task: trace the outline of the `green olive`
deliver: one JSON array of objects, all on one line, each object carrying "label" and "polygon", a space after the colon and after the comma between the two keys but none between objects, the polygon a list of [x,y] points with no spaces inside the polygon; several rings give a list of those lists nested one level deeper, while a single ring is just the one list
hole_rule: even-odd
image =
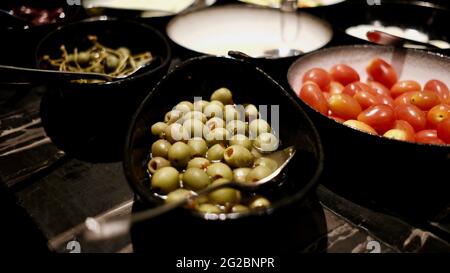
[{"label": "green olive", "polygon": [[202,100],[195,100],[193,106],[194,104],[194,111],[196,111],[203,112],[205,108],[209,103],[208,101]]},{"label": "green olive", "polygon": [[211,183],[210,179],[205,171],[199,168],[189,168],[184,172],[183,177],[183,186],[184,186],[191,189],[197,190],[202,189],[206,187]]},{"label": "green olive", "polygon": [[207,143],[210,147],[216,144],[222,143],[225,147],[226,146],[230,137],[230,135],[229,131],[224,128],[215,128],[207,133],[205,137]]},{"label": "green olive", "polygon": [[261,158],[263,155],[261,152],[256,149],[257,148],[252,147],[251,152],[255,159]]},{"label": "green olive", "polygon": [[258,209],[267,208],[271,205],[270,202],[270,201],[263,197],[257,197],[249,204],[250,209]]},{"label": "green olive", "polygon": [[247,176],[246,181],[247,182],[257,182],[262,179],[270,175],[272,172],[268,167],[264,166],[257,166],[251,170]]},{"label": "green olive", "polygon": [[197,206],[199,207],[196,209],[200,212],[205,213],[209,213],[218,214],[222,212],[217,206],[207,203]]},{"label": "green olive", "polygon": [[223,163],[220,162],[214,163],[208,166],[206,173],[214,180],[221,178],[225,178],[229,180],[233,179],[233,173],[230,167],[227,165]]},{"label": "green olive", "polygon": [[165,137],[164,136],[164,133],[165,129],[169,126],[166,123],[162,122],[157,122],[151,126],[151,132],[152,134],[161,138]]},{"label": "green olive", "polygon": [[248,167],[253,165],[254,158],[250,151],[244,147],[240,145],[232,145],[227,148],[224,153],[224,157],[225,161],[229,166],[237,168],[244,167]]},{"label": "green olive", "polygon": [[168,158],[168,152],[172,145],[166,140],[162,139],[155,141],[152,145],[151,149],[152,155],[152,157],[159,157]]},{"label": "green olive", "polygon": [[78,52],[77,61],[78,63],[83,66],[88,64],[90,60],[91,57],[89,52],[80,52],[79,54]]},{"label": "green olive", "polygon": [[223,111],[224,105],[221,101],[216,100],[212,100],[211,99],[210,104],[215,104],[221,107]]},{"label": "green olive", "polygon": [[278,163],[274,160],[270,158],[264,157],[260,157],[262,158],[258,158],[254,163],[254,165],[255,167],[260,166],[264,166],[271,170],[272,172],[276,170],[278,167]]},{"label": "green olive", "polygon": [[236,135],[236,134],[247,135],[248,133],[248,124],[240,120],[232,120],[227,123],[226,128],[231,134]]},{"label": "green olive", "polygon": [[157,171],[157,170],[161,168],[170,166],[170,162],[166,159],[162,157],[153,157],[149,162],[147,165],[148,169],[152,175],[153,174]]},{"label": "green olive", "polygon": [[206,170],[209,165],[211,164],[209,160],[205,158],[201,157],[195,157],[188,162],[187,169],[192,168],[198,168]]},{"label": "green olive", "polygon": [[191,148],[193,157],[203,157],[205,156],[207,151],[208,151],[208,147],[205,140],[201,138],[196,137],[189,140],[188,139],[188,144]]},{"label": "green olive", "polygon": [[255,140],[253,144],[254,144],[255,147],[263,152],[272,152],[277,150],[279,145],[279,142],[277,137],[271,133],[261,133]]},{"label": "green olive", "polygon": [[223,159],[224,155],[225,147],[221,144],[214,144],[207,152],[207,158],[211,161],[220,161]]},{"label": "green olive", "polygon": [[[241,198],[241,195],[238,190],[231,188],[230,188],[224,187],[226,188],[221,188],[212,192],[208,195],[210,201],[212,202],[220,205],[233,204],[239,203]],[[211,185],[212,186],[218,185],[229,182],[230,181],[224,178],[222,178],[214,181]]]},{"label": "green olive", "polygon": [[245,168],[237,168],[233,170],[233,177],[234,181],[240,183],[244,183],[246,182],[246,178],[249,173],[253,169],[244,167]]},{"label": "green olive", "polygon": [[182,112],[183,114],[194,110],[194,106],[191,102],[187,101],[182,101],[175,106],[175,110],[178,110]]},{"label": "green olive", "polygon": [[246,206],[239,204],[234,205],[231,209],[231,212],[236,213],[244,213],[249,211],[249,208]]},{"label": "green olive", "polygon": [[225,127],[225,123],[222,118],[214,117],[210,119],[205,123],[206,130],[211,131],[217,128],[223,128]]},{"label": "green olive", "polygon": [[232,145],[240,145],[251,151],[253,146],[253,141],[251,140],[246,136],[242,134],[237,134],[230,138],[229,144]]},{"label": "green olive", "polygon": [[195,119],[201,121],[203,123],[205,123],[207,120],[206,115],[201,112],[197,111],[192,111],[185,113],[182,118],[183,120],[183,121],[191,119]]},{"label": "green olive", "polygon": [[164,133],[165,137],[170,143],[174,143],[178,141],[185,141],[189,139],[190,138],[189,133],[181,124],[177,123],[172,123],[174,124],[170,124],[165,130]]},{"label": "green olive", "polygon": [[186,189],[180,188],[169,193],[165,201],[167,203],[171,203],[180,201],[189,197],[192,193],[192,192]]},{"label": "green olive", "polygon": [[106,58],[106,66],[107,70],[112,71],[116,70],[116,69],[119,65],[120,61],[119,60],[116,56],[112,55],[108,55]]},{"label": "green olive", "polygon": [[222,87],[224,88],[220,88],[213,92],[211,96],[211,100],[216,100],[221,102],[226,105],[227,104],[232,104],[233,102],[232,97],[232,93],[229,89]]},{"label": "green olive", "polygon": [[253,121],[254,120],[259,118],[259,114],[258,110],[256,106],[252,104],[248,104],[244,109],[245,116],[245,120],[249,122]]},{"label": "green olive", "polygon": [[187,166],[187,164],[191,158],[192,154],[192,150],[191,149],[188,145],[183,142],[175,142],[170,148],[168,152],[168,158],[171,163],[171,165],[177,168],[183,168]]},{"label": "green olive", "polygon": [[174,110],[167,112],[164,119],[165,123],[167,123],[169,125],[176,122],[178,120],[182,117],[183,113],[181,111],[177,110]]},{"label": "green olive", "polygon": [[224,118],[227,122],[235,120],[239,120],[240,118],[240,114],[238,110],[237,111],[236,106],[232,105],[225,105],[224,110]]},{"label": "green olive", "polygon": [[215,117],[222,118],[223,116],[223,106],[222,108],[219,104],[211,102],[204,108],[204,114],[205,114],[207,118],[211,118]]},{"label": "green olive", "polygon": [[204,129],[204,125],[200,120],[194,119],[188,119],[184,121],[183,126],[187,133],[190,137],[202,137],[203,135]]},{"label": "green olive", "polygon": [[249,127],[250,136],[253,138],[255,138],[261,134],[262,133],[266,133],[271,132],[271,128],[269,124],[265,120],[261,119],[257,119],[250,122]]},{"label": "green olive", "polygon": [[180,184],[179,177],[179,173],[175,168],[171,167],[163,167],[156,171],[152,176],[151,181],[151,185],[152,189],[156,190],[163,193],[168,193],[175,190],[175,189],[179,188]]}]

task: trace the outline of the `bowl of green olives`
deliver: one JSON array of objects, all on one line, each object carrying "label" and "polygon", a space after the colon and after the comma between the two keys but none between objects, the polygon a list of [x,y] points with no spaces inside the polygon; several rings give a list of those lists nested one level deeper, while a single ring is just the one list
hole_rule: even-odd
[{"label": "bowl of green olives", "polygon": [[263,71],[244,61],[222,57],[204,56],[191,59],[178,66],[159,82],[137,110],[128,133],[125,150],[124,168],[127,178],[137,197],[145,207],[152,207],[179,200],[211,185],[233,181],[244,183],[253,183],[269,175],[283,163],[271,157],[274,152],[289,146],[295,146],[297,153],[282,172],[283,179],[279,185],[264,187],[254,193],[242,192],[233,188],[222,188],[199,198],[186,206],[149,221],[152,227],[161,232],[174,232],[173,228],[180,225],[191,226],[194,233],[208,234],[225,228],[231,231],[240,227],[250,228],[256,225],[255,234],[271,229],[275,231],[285,228],[286,232],[281,231],[273,238],[281,242],[277,236],[291,234],[285,220],[295,224],[297,216],[285,218],[305,202],[318,184],[323,165],[322,146],[315,127],[290,95]]}]

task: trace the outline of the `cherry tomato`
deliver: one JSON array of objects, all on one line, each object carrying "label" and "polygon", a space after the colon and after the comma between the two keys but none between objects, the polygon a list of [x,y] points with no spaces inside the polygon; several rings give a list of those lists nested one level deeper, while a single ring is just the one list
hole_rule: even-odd
[{"label": "cherry tomato", "polygon": [[378,103],[379,104],[387,105],[393,108],[395,107],[395,104],[394,99],[393,99],[389,96],[388,96],[381,95],[377,97]]},{"label": "cherry tomato", "polygon": [[353,97],[357,92],[362,91],[366,91],[370,93],[375,95],[376,94],[374,90],[368,85],[362,82],[353,82],[355,83],[351,83],[345,86],[343,93],[347,94]]},{"label": "cherry tomato", "polygon": [[394,98],[404,93],[414,91],[421,91],[421,87],[419,83],[415,81],[411,80],[403,80],[405,81],[400,81],[394,84],[391,89],[391,96]]},{"label": "cherry tomato", "polygon": [[448,104],[450,101],[450,93],[449,89],[446,84],[441,81],[434,79],[432,79],[427,82],[424,87],[424,90],[432,91],[436,93],[442,100],[447,102]]},{"label": "cherry tomato", "polygon": [[330,118],[334,119],[336,122],[343,123],[345,122],[345,120],[341,118],[335,116],[331,114],[330,115],[329,114]]},{"label": "cherry tomato", "polygon": [[379,58],[374,58],[367,67],[366,70],[371,79],[380,83],[390,89],[393,85],[397,82],[398,78],[396,71],[394,69],[390,64]]},{"label": "cherry tomato", "polygon": [[413,127],[415,131],[420,131],[426,128],[426,123],[427,121],[425,113],[415,106],[410,104],[400,104],[402,105],[397,105],[395,108],[395,112],[397,119],[406,121]]},{"label": "cherry tomato", "polygon": [[444,141],[445,143],[450,144],[450,118],[446,118],[437,125],[437,134],[438,138]]},{"label": "cherry tomato", "polygon": [[446,104],[439,104],[432,108],[427,114],[427,118],[428,124],[430,128],[436,128],[437,124],[439,123],[450,116],[450,106]]},{"label": "cherry tomato", "polygon": [[366,91],[362,90],[363,91],[359,91],[352,97],[355,99],[356,99],[362,108],[362,109],[366,109],[371,106],[378,104],[380,100],[374,95]]},{"label": "cherry tomato", "polygon": [[393,129],[398,129],[402,130],[406,132],[412,136],[414,136],[415,132],[414,128],[406,121],[402,120],[396,120],[394,124]]},{"label": "cherry tomato", "polygon": [[416,94],[420,92],[418,91],[410,91],[412,92],[407,92],[402,94],[395,98],[394,104],[396,105],[405,104],[411,104],[411,97]]},{"label": "cherry tomato", "polygon": [[331,78],[327,71],[321,68],[312,68],[305,73],[303,77],[303,83],[310,81],[314,82],[319,86],[321,90],[327,90],[331,81]]},{"label": "cherry tomato", "polygon": [[346,85],[350,83],[355,82],[360,80],[359,74],[351,67],[347,65],[343,64],[337,64],[339,65],[334,65],[330,70],[330,75],[333,80],[339,82],[343,85]]},{"label": "cherry tomato", "polygon": [[390,90],[382,84],[378,82],[374,81],[368,81],[368,85],[374,90],[376,94],[383,96],[386,96],[391,97]]},{"label": "cherry tomato", "polygon": [[330,94],[339,94],[343,92],[344,86],[340,83],[336,81],[331,81],[329,87],[327,91]]},{"label": "cherry tomato", "polygon": [[352,128],[358,130],[372,134],[377,135],[377,133],[375,129],[374,129],[370,126],[360,121],[356,120],[348,120],[343,123],[343,124]]},{"label": "cherry tomato", "polygon": [[327,92],[322,92],[323,95],[326,100],[328,100],[328,99],[330,96],[331,95]]},{"label": "cherry tomato", "polygon": [[368,108],[359,114],[357,118],[358,120],[367,124],[376,130],[380,134],[384,133],[393,127],[395,120],[395,114],[394,110],[390,107],[386,105],[376,105]]},{"label": "cherry tomato", "polygon": [[327,101],[323,95],[323,94],[320,89],[316,84],[306,82],[303,86],[300,91],[299,97],[306,103],[313,108],[319,112],[325,115],[327,115],[328,111],[328,108]]},{"label": "cherry tomato", "polygon": [[415,141],[414,133],[413,135],[409,135],[406,131],[399,129],[391,129],[387,131],[383,136],[388,138],[393,139],[404,141],[407,141],[411,142]]},{"label": "cherry tomato", "polygon": [[350,96],[346,94],[333,94],[328,100],[328,106],[335,116],[345,119],[355,119],[362,110],[360,105],[359,104],[355,99]]},{"label": "cherry tomato", "polygon": [[432,144],[445,144],[442,140],[437,137],[437,130],[424,130],[417,132],[415,136],[415,140],[416,142]]},{"label": "cherry tomato", "polygon": [[441,103],[441,100],[437,94],[431,91],[424,91],[422,92],[416,92],[418,93],[412,95],[410,99],[411,104],[412,104],[424,111],[428,111],[429,110],[435,106]]}]

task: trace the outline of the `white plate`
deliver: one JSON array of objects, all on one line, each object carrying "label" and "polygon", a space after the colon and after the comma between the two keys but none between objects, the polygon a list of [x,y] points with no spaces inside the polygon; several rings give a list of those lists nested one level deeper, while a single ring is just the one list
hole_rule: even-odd
[{"label": "white plate", "polygon": [[285,41],[282,40],[281,27],[282,15],[278,10],[254,7],[243,5],[227,5],[225,6],[214,7],[190,13],[180,15],[171,20],[167,28],[167,33],[171,40],[185,48],[201,53],[219,56],[225,56],[229,50],[241,51],[253,57],[259,57],[264,56],[264,51],[281,48],[289,48],[309,52],[322,47],[332,39],[332,30],[328,23],[316,17],[306,13],[288,14],[285,18],[287,35]]}]

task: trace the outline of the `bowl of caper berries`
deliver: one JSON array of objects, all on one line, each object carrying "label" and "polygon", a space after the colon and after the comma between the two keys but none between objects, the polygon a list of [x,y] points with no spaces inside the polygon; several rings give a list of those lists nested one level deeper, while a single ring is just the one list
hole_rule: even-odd
[{"label": "bowl of caper berries", "polygon": [[[316,129],[300,107],[284,89],[261,70],[246,62],[229,58],[205,56],[189,60],[175,68],[158,84],[141,105],[135,115],[128,133],[125,150],[124,169],[129,183],[146,208],[180,200],[210,186],[231,181],[242,183],[253,183],[268,176],[283,163],[271,157],[273,153],[289,146],[295,146],[297,153],[282,172],[282,183],[252,192],[229,188],[222,188],[200,197],[186,206],[149,221],[153,229],[163,232],[174,232],[174,228],[180,225],[191,226],[194,233],[201,237],[226,227],[235,237],[237,232],[231,232],[238,226],[253,229],[256,233],[275,232],[278,243],[284,240],[277,235],[284,236],[291,233],[291,228],[280,220],[300,207],[318,183],[323,163],[322,147]],[[287,220],[292,223],[298,223],[296,215]],[[251,246],[256,247],[257,241]]]}]

